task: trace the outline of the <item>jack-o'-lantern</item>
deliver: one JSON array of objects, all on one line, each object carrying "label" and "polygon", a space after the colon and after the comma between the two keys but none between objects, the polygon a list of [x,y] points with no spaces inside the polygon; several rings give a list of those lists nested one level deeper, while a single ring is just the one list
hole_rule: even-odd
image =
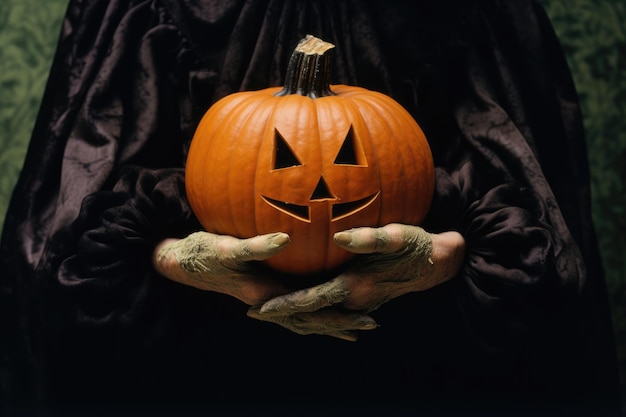
[{"label": "jack-o'-lantern", "polygon": [[335,46],[308,35],[294,51],[288,69],[284,87],[231,94],[214,104],[203,117],[194,135],[186,164],[186,194],[194,212],[206,231],[245,238],[278,231],[289,233],[291,241],[283,251],[265,262],[272,268],[288,274],[316,274],[340,267],[353,256],[333,243],[333,233],[361,226],[379,226],[394,222],[419,225],[429,209],[434,186],[434,169],[430,149],[422,130],[406,110],[388,96],[358,87],[329,84],[330,52]]}]

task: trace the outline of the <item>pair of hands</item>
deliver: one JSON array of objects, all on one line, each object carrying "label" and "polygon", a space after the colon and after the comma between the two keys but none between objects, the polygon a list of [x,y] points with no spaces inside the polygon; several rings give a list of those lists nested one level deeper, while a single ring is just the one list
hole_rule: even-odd
[{"label": "pair of hands", "polygon": [[431,234],[416,226],[392,224],[379,228],[357,228],[335,234],[334,242],[349,251],[361,255],[346,271],[326,282],[310,288],[294,291],[269,276],[261,275],[253,268],[253,261],[262,261],[278,253],[289,244],[289,236],[283,232],[243,239],[204,232],[196,232],[183,239],[167,239],[157,246],[153,260],[156,270],[169,279],[207,291],[214,291],[232,296],[249,305],[248,316],[280,325],[299,334],[322,334],[346,340],[356,340],[358,330],[374,330],[378,325],[368,314],[390,300],[410,292],[427,290],[452,278],[459,272],[464,256],[464,239],[458,232]]}]

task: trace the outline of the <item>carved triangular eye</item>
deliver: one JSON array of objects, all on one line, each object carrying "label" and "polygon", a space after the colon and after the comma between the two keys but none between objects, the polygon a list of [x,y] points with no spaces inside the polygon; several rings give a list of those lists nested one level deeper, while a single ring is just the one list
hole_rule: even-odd
[{"label": "carved triangular eye", "polygon": [[352,126],[351,126],[335,159],[334,163],[340,165],[367,165],[367,163],[361,146],[354,134]]},{"label": "carved triangular eye", "polygon": [[274,169],[279,169],[302,165],[302,164],[295,154],[279,131],[275,129],[275,144],[274,148],[275,152],[274,157],[274,161],[273,165]]}]

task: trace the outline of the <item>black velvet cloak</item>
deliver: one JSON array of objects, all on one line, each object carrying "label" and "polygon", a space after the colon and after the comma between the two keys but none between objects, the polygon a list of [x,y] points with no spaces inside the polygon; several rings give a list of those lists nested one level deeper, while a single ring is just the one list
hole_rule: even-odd
[{"label": "black velvet cloak", "polygon": [[[552,410],[610,415],[617,410],[617,374],[606,291],[590,213],[588,165],[577,97],[562,51],[544,12],[534,0],[296,1],[75,0],[70,3],[51,73],[23,170],[7,214],[1,246],[2,278],[3,389],[8,403],[60,406],[101,404],[174,405],[176,412],[192,407],[240,404],[270,404],[295,412],[326,404],[358,410],[446,410]],[[381,327],[350,343],[319,336],[297,336],[277,326],[246,318],[246,306],[234,299],[181,286],[158,275],[150,264],[153,246],[166,237],[182,237],[200,228],[185,200],[183,168],[189,143],[200,117],[214,101],[232,92],[281,85],[290,53],[299,39],[310,33],[336,44],[332,82],[357,85],[389,94],[407,108],[423,128],[432,147],[437,168],[436,196],[424,228],[432,232],[458,230],[467,240],[467,256],[460,276],[431,291],[408,295],[389,302],[373,314]]]}]

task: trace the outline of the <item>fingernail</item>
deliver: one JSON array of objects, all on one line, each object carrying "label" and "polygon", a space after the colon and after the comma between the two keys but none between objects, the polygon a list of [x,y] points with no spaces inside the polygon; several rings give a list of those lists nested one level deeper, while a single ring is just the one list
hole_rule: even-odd
[{"label": "fingernail", "polygon": [[285,245],[290,242],[290,239],[288,234],[280,232],[277,232],[269,237],[269,242],[277,247],[281,247]]},{"label": "fingernail", "polygon": [[279,314],[283,313],[284,308],[285,307],[281,308],[281,305],[277,303],[273,303],[270,301],[261,306],[260,310],[259,308],[259,313],[263,315],[270,315]]},{"label": "fingernail", "polygon": [[260,314],[259,313],[259,308],[257,307],[250,307],[247,312],[246,315],[249,317],[254,318],[258,318]]},{"label": "fingernail", "polygon": [[377,323],[373,322],[372,323],[368,323],[361,326],[360,329],[363,330],[372,330],[378,328],[379,326]]},{"label": "fingernail", "polygon": [[343,246],[349,246],[352,242],[352,235],[351,233],[346,231],[341,231],[343,232],[337,232],[334,236],[334,240],[338,245]]},{"label": "fingernail", "polygon": [[266,305],[264,305],[258,310],[259,314],[270,314],[274,312],[276,310],[272,307],[270,307]]},{"label": "fingernail", "polygon": [[380,326],[370,317],[364,317],[361,319],[363,323],[359,326],[359,329],[364,330],[372,330],[377,328]]}]

